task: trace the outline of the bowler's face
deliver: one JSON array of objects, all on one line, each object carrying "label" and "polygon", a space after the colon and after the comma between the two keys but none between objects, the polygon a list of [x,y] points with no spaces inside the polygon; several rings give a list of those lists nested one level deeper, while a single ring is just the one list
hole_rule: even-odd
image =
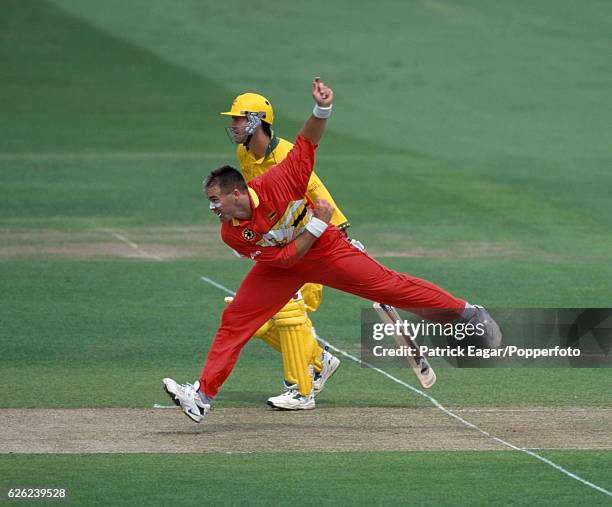
[{"label": "bowler's face", "polygon": [[236,206],[236,198],[232,192],[225,194],[223,193],[218,185],[216,185],[209,188],[205,188],[205,192],[209,200],[209,210],[218,217],[221,222],[227,222],[233,219]]}]

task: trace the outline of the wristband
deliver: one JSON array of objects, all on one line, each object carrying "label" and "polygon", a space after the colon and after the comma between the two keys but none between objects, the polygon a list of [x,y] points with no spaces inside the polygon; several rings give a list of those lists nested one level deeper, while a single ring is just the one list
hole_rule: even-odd
[{"label": "wristband", "polygon": [[324,233],[327,228],[328,224],[322,220],[315,217],[312,217],[306,226],[306,230],[314,236],[318,238]]},{"label": "wristband", "polygon": [[322,119],[326,119],[330,117],[332,110],[333,105],[330,105],[326,107],[322,107],[317,104],[315,104],[312,114],[317,118]]}]

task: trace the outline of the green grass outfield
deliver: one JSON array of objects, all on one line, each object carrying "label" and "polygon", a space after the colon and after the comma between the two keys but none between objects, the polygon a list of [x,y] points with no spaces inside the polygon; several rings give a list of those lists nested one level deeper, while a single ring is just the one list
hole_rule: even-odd
[{"label": "green grass outfield", "polygon": [[[311,2],[307,4],[181,1],[3,0],[0,18],[0,286],[0,408],[81,407],[147,407],[168,401],[159,387],[163,375],[189,381],[198,375],[223,307],[223,292],[200,280],[205,275],[234,290],[249,267],[219,246],[218,227],[200,194],[201,180],[212,168],[234,160],[218,112],[226,109],[235,95],[247,89],[264,92],[275,104],[277,133],[292,138],[311,106],[309,80],[318,73],[336,89],[336,108],[318,155],[317,170],[353,224],[351,232],[388,266],[431,280],[461,296],[492,307],[609,307],[612,273],[611,132],[612,74],[609,58],[609,4],[542,1],[505,3],[435,0],[411,3]],[[232,503],[411,503],[419,505],[604,504],[609,498],[523,453],[477,452],[188,455],[0,455],[0,485],[65,484],[77,505]],[[612,377],[607,369],[472,370],[443,369],[431,394],[446,406],[551,406],[612,407]],[[428,402],[381,375],[346,361],[318,402],[322,406],[426,406]],[[218,400],[219,406],[258,407],[279,387],[280,360],[256,339],[247,346]],[[369,303],[329,289],[314,320],[320,335],[346,351],[358,353],[359,311]],[[610,451],[540,451],[546,457],[591,482],[612,489]],[[128,256],[130,249],[116,234],[147,248],[180,253],[160,261]],[[407,371],[390,372],[413,384]]]}]

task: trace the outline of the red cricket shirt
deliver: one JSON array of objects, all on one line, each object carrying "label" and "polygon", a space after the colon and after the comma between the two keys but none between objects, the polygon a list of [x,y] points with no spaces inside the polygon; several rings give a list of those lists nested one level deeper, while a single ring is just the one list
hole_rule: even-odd
[{"label": "red cricket shirt", "polygon": [[306,196],[307,187],[315,162],[315,150],[317,146],[305,137],[298,135],[293,148],[282,161],[248,183],[248,191],[252,209],[251,219],[243,220],[234,219],[222,224],[221,235],[224,242],[242,256],[249,257],[257,261],[280,267],[287,268],[295,264],[299,259],[295,245],[293,240],[304,231],[306,224],[312,215],[312,204]]}]

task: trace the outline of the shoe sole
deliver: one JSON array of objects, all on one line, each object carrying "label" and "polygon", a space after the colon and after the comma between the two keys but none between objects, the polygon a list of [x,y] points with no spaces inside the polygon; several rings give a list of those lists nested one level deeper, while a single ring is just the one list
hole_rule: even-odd
[{"label": "shoe sole", "polygon": [[310,410],[315,409],[315,405],[313,402],[312,406],[302,407],[289,408],[280,406],[274,405],[275,404],[267,400],[267,404],[271,407],[278,410],[283,411],[293,411],[306,410]]},{"label": "shoe sole", "polygon": [[325,387],[325,384],[330,380],[340,367],[341,363],[339,360],[338,363],[336,367],[332,372],[327,378],[321,389],[315,392],[313,392],[314,397],[315,397],[323,391]]},{"label": "shoe sole", "polygon": [[181,409],[182,413],[186,416],[192,421],[196,423],[200,423],[203,418],[199,420],[197,420],[193,418],[181,407],[180,402],[176,396],[168,390],[167,386],[164,383],[164,390],[168,395],[173,403],[177,406],[182,408]]}]

